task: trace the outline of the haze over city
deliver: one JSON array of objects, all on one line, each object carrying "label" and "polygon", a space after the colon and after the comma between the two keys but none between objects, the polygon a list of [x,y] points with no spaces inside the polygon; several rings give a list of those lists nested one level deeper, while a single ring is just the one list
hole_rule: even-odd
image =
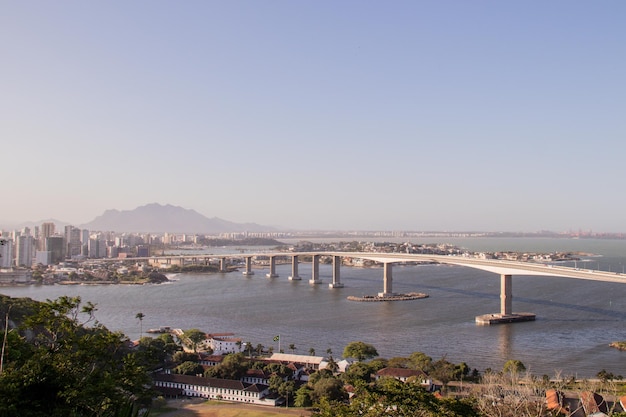
[{"label": "haze over city", "polygon": [[0,128],[4,202],[0,209],[0,224],[53,218],[77,224],[89,222],[108,209],[129,210],[150,203],[173,204],[227,220],[301,229],[493,230],[522,231],[579,229],[612,232],[626,232],[626,195],[623,191],[626,120],[626,30],[623,24],[626,8],[624,1],[478,2],[451,1],[337,2],[128,1],[3,2],[0,18]]}]

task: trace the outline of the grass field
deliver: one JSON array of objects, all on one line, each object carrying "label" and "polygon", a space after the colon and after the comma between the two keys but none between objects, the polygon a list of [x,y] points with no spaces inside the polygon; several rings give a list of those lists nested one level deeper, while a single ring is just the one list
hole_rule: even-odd
[{"label": "grass field", "polygon": [[172,400],[168,401],[167,407],[160,410],[154,410],[150,413],[150,417],[282,417],[286,416],[307,417],[311,415],[310,411],[304,409],[290,408],[271,408],[263,406],[257,406],[246,404],[228,403],[212,401],[199,400]]}]

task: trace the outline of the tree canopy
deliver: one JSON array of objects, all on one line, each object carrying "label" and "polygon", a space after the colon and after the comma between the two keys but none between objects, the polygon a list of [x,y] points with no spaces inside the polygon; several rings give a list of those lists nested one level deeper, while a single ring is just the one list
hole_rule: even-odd
[{"label": "tree canopy", "polygon": [[135,353],[131,350],[129,340],[120,333],[111,332],[95,320],[96,306],[90,303],[82,303],[80,297],[65,297],[39,304],[31,300],[28,313],[22,310],[23,319],[18,327],[10,330],[7,341],[2,374],[0,376],[0,415],[25,417],[100,416],[117,409],[126,407],[130,398],[150,399],[150,394],[147,388],[151,382],[144,367],[139,364]]},{"label": "tree canopy", "polygon": [[345,348],[344,347],[343,356],[347,358],[354,358],[360,361],[373,358],[379,355],[376,349],[373,345],[367,344],[361,341],[357,341],[349,343]]}]

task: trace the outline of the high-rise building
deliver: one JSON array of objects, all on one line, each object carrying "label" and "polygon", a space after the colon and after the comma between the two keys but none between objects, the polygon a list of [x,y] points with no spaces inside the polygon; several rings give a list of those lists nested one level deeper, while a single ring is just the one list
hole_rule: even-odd
[{"label": "high-rise building", "polygon": [[45,244],[47,251],[51,253],[50,258],[50,264],[57,264],[63,261],[64,257],[64,237],[56,235],[58,236],[50,236],[46,238],[46,244]]},{"label": "high-rise building", "polygon": [[35,264],[40,264],[45,266],[50,265],[51,265],[51,252],[47,251],[36,251],[35,260]]},{"label": "high-rise building", "polygon": [[106,242],[102,236],[96,236],[89,239],[88,246],[88,258],[103,258],[107,256],[107,251]]},{"label": "high-rise building", "polygon": [[82,229],[80,233],[81,233],[81,239],[80,237],[81,243],[81,255],[85,256],[86,258],[88,255],[88,246],[89,242],[90,234],[89,230],[85,229]]},{"label": "high-rise building", "polygon": [[47,251],[46,244],[46,239],[51,236],[55,235],[55,224],[51,222],[45,222],[41,224],[40,232],[38,237],[39,243],[39,250],[43,251]]},{"label": "high-rise building", "polygon": [[0,237],[0,268],[11,268],[13,264],[13,241],[9,239],[4,237]]},{"label": "high-rise building", "polygon": [[150,255],[149,245],[140,245],[138,246],[137,247],[137,256],[140,257],[149,257]]},{"label": "high-rise building", "polygon": [[65,256],[70,258],[75,257],[81,255],[81,233],[80,229],[70,225],[65,226]]},{"label": "high-rise building", "polygon": [[31,267],[33,259],[34,251],[33,244],[34,240],[32,236],[26,235],[22,235],[17,238],[16,245],[16,266],[24,266]]}]

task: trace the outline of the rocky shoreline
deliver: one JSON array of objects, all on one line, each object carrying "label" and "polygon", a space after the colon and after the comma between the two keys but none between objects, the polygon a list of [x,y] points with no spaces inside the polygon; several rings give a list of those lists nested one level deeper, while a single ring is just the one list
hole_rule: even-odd
[{"label": "rocky shoreline", "polygon": [[367,302],[392,301],[402,301],[419,299],[428,298],[430,295],[423,293],[413,293],[401,294],[397,294],[385,296],[378,296],[380,295],[372,296],[364,296],[360,297],[356,296],[348,296],[347,299],[351,301]]}]

